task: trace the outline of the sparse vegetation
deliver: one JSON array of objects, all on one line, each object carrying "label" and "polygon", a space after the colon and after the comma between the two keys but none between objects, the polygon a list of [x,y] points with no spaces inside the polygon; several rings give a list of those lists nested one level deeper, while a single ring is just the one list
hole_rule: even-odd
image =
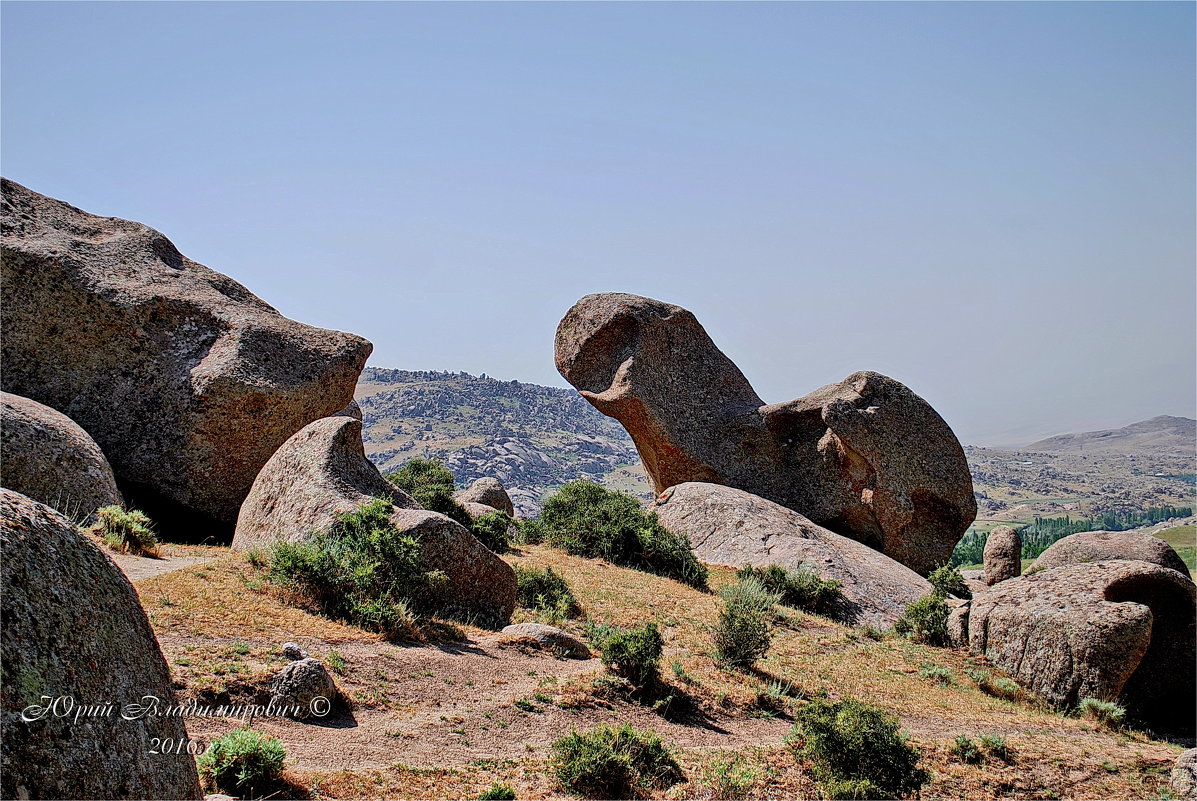
[{"label": "sparse vegetation", "polygon": [[1120,727],[1124,721],[1127,711],[1121,706],[1113,702],[1090,697],[1086,697],[1078,704],[1078,712],[1080,716],[1094,721],[1106,728],[1114,729]]},{"label": "sparse vegetation", "polygon": [[1012,756],[1005,737],[998,735],[983,735],[979,740],[981,747],[991,756],[1002,761],[1007,762],[1011,761]]},{"label": "sparse vegetation", "polygon": [[930,778],[929,774],[918,766],[919,754],[900,732],[897,719],[876,707],[851,698],[845,698],[836,703],[820,700],[813,701],[796,712],[794,727],[789,738],[790,745],[796,756],[811,762],[815,778],[828,799],[850,798],[879,799],[900,798],[918,791]]},{"label": "sparse vegetation", "polygon": [[412,497],[425,509],[444,514],[467,528],[471,528],[471,519],[462,505],[454,499],[455,481],[453,475],[440,461],[420,458],[413,458],[398,470],[390,473],[385,476],[389,481]]},{"label": "sparse vegetation", "polygon": [[212,741],[206,751],[195,759],[200,778],[209,789],[225,793],[251,797],[263,794],[276,782],[283,767],[285,756],[285,749],[279,740],[248,728],[238,728]]},{"label": "sparse vegetation", "polygon": [[719,755],[708,762],[703,771],[702,783],[715,801],[735,801],[746,799],[758,780],[761,772],[741,754],[732,753]]},{"label": "sparse vegetation", "polygon": [[942,646],[947,645],[947,620],[949,612],[944,596],[937,589],[905,607],[901,617],[895,622],[894,631],[916,642],[929,645]]},{"label": "sparse vegetation", "polygon": [[110,547],[119,552],[153,556],[158,555],[158,540],[151,527],[152,523],[148,516],[136,509],[127,510],[117,505],[107,505],[96,510],[96,521],[90,530],[97,535]]},{"label": "sparse vegetation", "polygon": [[632,798],[640,796],[645,790],[662,790],[684,781],[684,774],[671,752],[654,732],[637,730],[626,724],[619,726],[601,725],[584,732],[574,732],[556,741],[552,747],[551,765],[562,787],[571,792],[590,798]]},{"label": "sparse vegetation", "polygon": [[721,589],[719,594],[724,604],[712,636],[717,660],[728,667],[748,668],[768,651],[772,636],[770,623],[773,607],[779,600],[779,595],[768,590],[759,579],[750,576]]},{"label": "sparse vegetation", "polygon": [[524,567],[518,565],[514,567],[517,583],[517,603],[524,608],[541,612],[555,622],[578,616],[580,608],[571,589],[566,581],[550,567],[542,569]]},{"label": "sparse vegetation", "polygon": [[1008,678],[993,675],[990,671],[982,670],[969,670],[968,675],[982,692],[997,698],[1014,701],[1020,700],[1023,693],[1022,688],[1015,682]]},{"label": "sparse vegetation", "polygon": [[978,764],[982,762],[984,757],[979,747],[968,737],[964,735],[960,735],[955,740],[949,751],[952,757],[956,760],[966,764]]},{"label": "sparse vegetation", "polygon": [[935,590],[945,597],[950,595],[961,599],[972,599],[972,594],[958,568],[950,564],[946,564],[932,571],[927,577],[929,582]]},{"label": "sparse vegetation", "polygon": [[589,638],[599,650],[603,664],[616,673],[626,678],[638,687],[646,687],[658,680],[659,661],[663,648],[663,640],[656,623],[650,622],[641,626],[627,629],[606,625],[597,625],[590,628]]},{"label": "sparse vegetation", "polygon": [[708,575],[707,568],[696,559],[688,539],[670,532],[661,525],[654,514],[643,511],[636,499],[585,480],[578,480],[567,484],[545,501],[539,518],[524,523],[524,539],[530,543],[543,542],[572,554],[589,558],[602,558],[614,563],[673,578],[695,587],[705,587]]},{"label": "sparse vegetation", "polygon": [[418,620],[413,610],[428,603],[431,591],[445,579],[442,573],[425,570],[420,562],[420,543],[414,538],[397,530],[389,519],[391,503],[377,499],[353,512],[341,514],[333,527],[302,542],[275,545],[271,555],[270,581],[288,589],[327,615],[393,638],[413,638],[418,632]]},{"label": "sparse vegetation", "polygon": [[514,789],[508,784],[495,783],[489,788],[477,796],[477,801],[513,801],[517,798]]},{"label": "sparse vegetation", "polygon": [[811,569],[805,565],[800,564],[792,569],[777,565],[770,565],[763,567],[749,566],[741,569],[736,573],[740,579],[755,578],[769,591],[778,595],[781,604],[813,613],[827,613],[841,597],[842,583],[835,580],[823,580]]},{"label": "sparse vegetation", "polygon": [[920,677],[928,679],[940,685],[951,685],[955,683],[954,675],[951,670],[941,666],[928,664],[921,667],[919,673]]}]

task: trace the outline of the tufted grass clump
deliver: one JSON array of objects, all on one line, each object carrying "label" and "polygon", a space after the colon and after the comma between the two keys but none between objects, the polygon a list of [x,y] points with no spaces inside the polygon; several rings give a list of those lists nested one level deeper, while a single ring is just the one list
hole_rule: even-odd
[{"label": "tufted grass clump", "polygon": [[709,797],[717,801],[737,801],[747,798],[757,783],[760,773],[742,754],[730,753],[715,757],[704,767],[702,783],[709,793]]},{"label": "tufted grass clump", "polygon": [[1125,708],[1113,702],[1090,697],[1086,697],[1078,704],[1078,712],[1080,716],[1094,721],[1104,728],[1116,729],[1123,724],[1126,714]]},{"label": "tufted grass clump", "polygon": [[563,788],[584,797],[613,799],[638,797],[651,790],[664,790],[685,780],[684,773],[671,752],[658,735],[651,731],[638,731],[626,723],[617,727],[604,724],[583,732],[574,731],[553,743],[550,764]]},{"label": "tufted grass clump", "polygon": [[1023,696],[1023,691],[1020,685],[1008,678],[993,675],[990,671],[973,669],[967,671],[968,675],[981,691],[996,698],[1013,701],[1017,701]]},{"label": "tufted grass clump", "polygon": [[599,649],[601,660],[609,669],[627,679],[636,686],[642,688],[652,685],[659,679],[659,663],[664,643],[656,622],[649,622],[637,627],[623,628],[603,624],[590,626],[588,635],[593,644]]},{"label": "tufted grass clump", "polygon": [[467,528],[471,528],[471,519],[463,506],[454,499],[455,481],[452,473],[439,460],[430,460],[416,457],[410,460],[399,469],[386,475],[385,478],[408,494],[424,509],[444,514]]},{"label": "tufted grass clump", "polygon": [[636,499],[586,480],[580,479],[567,484],[546,500],[538,518],[524,523],[524,540],[531,543],[542,542],[577,556],[605,559],[615,564],[642,570],[677,580],[697,588],[706,587],[708,569],[697,560],[687,537],[670,532],[661,524],[654,513],[644,511]]},{"label": "tufted grass clump", "polygon": [[945,667],[937,665],[926,664],[921,667],[919,673],[920,677],[928,679],[938,684],[945,686],[951,685],[955,683],[954,675],[952,671]]},{"label": "tufted grass clump", "polygon": [[1012,755],[1005,737],[998,735],[983,735],[979,740],[980,746],[988,755],[1009,763],[1012,759]]},{"label": "tufted grass clump", "polygon": [[956,760],[965,764],[980,764],[984,759],[984,755],[978,745],[968,737],[964,735],[960,735],[955,740],[949,750],[951,757]]},{"label": "tufted grass clump", "polygon": [[219,792],[248,797],[258,796],[271,789],[277,780],[282,769],[285,757],[285,749],[279,740],[249,728],[239,728],[213,740],[205,752],[196,758],[196,763],[200,778],[206,787]]},{"label": "tufted grass clump", "polygon": [[581,610],[567,581],[549,567],[542,569],[513,565],[517,583],[517,602],[521,607],[541,613],[552,623],[557,623],[567,619],[577,617]]},{"label": "tufted grass clump", "polygon": [[395,639],[417,638],[419,630],[417,611],[430,605],[433,591],[446,579],[442,572],[425,570],[421,562],[421,544],[414,536],[398,531],[390,520],[391,503],[376,499],[353,512],[342,513],[330,529],[317,533],[304,542],[275,544],[271,552],[270,581],[291,591],[324,614]]},{"label": "tufted grass clump", "polygon": [[823,580],[811,569],[802,563],[790,569],[775,564],[762,567],[748,566],[737,571],[738,579],[755,578],[769,591],[777,594],[781,604],[813,613],[827,614],[841,598],[842,583],[835,580]]},{"label": "tufted grass clump", "polygon": [[948,644],[947,633],[947,622],[949,611],[943,594],[935,590],[907,606],[900,618],[894,623],[894,631],[918,643],[936,646],[944,646]]},{"label": "tufted grass clump", "polygon": [[949,595],[963,599],[972,599],[972,593],[958,568],[950,564],[945,564],[931,572],[927,577],[933,588],[945,597]]},{"label": "tufted grass clump", "polygon": [[771,621],[774,606],[779,602],[780,595],[769,590],[758,578],[750,576],[723,588],[718,592],[724,604],[712,636],[716,660],[727,667],[744,669],[750,667],[769,650],[772,638]]},{"label": "tufted grass clump", "polygon": [[515,801],[516,797],[514,789],[509,784],[495,783],[476,797],[477,801]]},{"label": "tufted grass clump", "polygon": [[879,708],[851,698],[846,697],[837,702],[816,699],[795,713],[795,724],[787,740],[795,756],[811,763],[816,781],[827,798],[893,799],[916,793],[930,778],[929,774],[918,766],[919,754],[900,731],[897,719]]},{"label": "tufted grass clump", "polygon": [[151,528],[152,523],[149,517],[139,510],[133,509],[127,510],[118,505],[107,505],[96,510],[96,521],[90,530],[97,535],[110,547],[119,552],[140,555],[157,556],[159,553],[158,540]]},{"label": "tufted grass clump", "polygon": [[494,553],[503,553],[510,549],[511,541],[511,530],[516,524],[514,519],[505,511],[497,510],[472,520],[468,527],[473,535],[485,546]]}]

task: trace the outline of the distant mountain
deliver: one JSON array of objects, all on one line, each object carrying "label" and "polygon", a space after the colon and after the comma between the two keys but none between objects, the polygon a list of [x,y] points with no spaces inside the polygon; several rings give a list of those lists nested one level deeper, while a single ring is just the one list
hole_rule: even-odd
[{"label": "distant mountain", "polygon": [[1070,452],[1077,453],[1173,456],[1192,456],[1197,442],[1197,421],[1189,418],[1169,416],[1158,416],[1117,429],[1057,435],[1022,447],[1018,450],[1033,452]]},{"label": "distant mountain", "polygon": [[461,488],[480,477],[496,477],[503,482],[521,514],[534,514],[544,493],[580,476],[647,498],[649,491],[633,442],[618,422],[601,414],[575,391],[459,373],[366,368],[359,380],[355,396],[362,409],[366,454],[384,472],[395,470],[412,457],[439,458],[452,470]]}]

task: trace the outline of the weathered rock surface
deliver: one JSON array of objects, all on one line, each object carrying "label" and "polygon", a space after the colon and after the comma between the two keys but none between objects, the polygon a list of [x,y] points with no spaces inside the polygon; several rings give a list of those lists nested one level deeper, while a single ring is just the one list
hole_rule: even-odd
[{"label": "weathered rock surface", "polygon": [[717,348],[692,314],[681,307],[629,294],[599,294],[584,297],[563,317],[556,335],[556,364],[560,373],[602,412],[619,420],[630,433],[657,493],[683,482],[717,483],[742,489],[796,510],[820,525],[862,542],[924,574],[945,562],[977,512],[965,453],[949,427],[925,401],[898,382],[877,373],[861,372],[788,403],[764,405],[738,368]]},{"label": "weathered rock surface", "polygon": [[[187,738],[183,719],[175,716],[147,714],[135,720],[123,720],[120,713],[126,704],[145,703],[143,696],[156,696],[164,708],[176,703],[167,666],[133,587],[97,546],[79,534],[71,522],[48,507],[7,489],[0,490],[0,542],[3,552],[4,635],[0,644],[2,719],[0,790],[5,798],[112,799],[116,798],[195,799],[202,797],[192,756],[147,753],[151,738]],[[82,715],[77,723],[72,717],[40,716],[29,707],[48,705],[44,696],[73,698],[75,705],[113,703],[110,714]],[[23,710],[36,720],[22,721]]]},{"label": "weathered rock surface", "polygon": [[58,411],[32,400],[6,392],[0,392],[0,424],[4,432],[0,440],[0,484],[51,507],[73,519],[84,520],[91,517],[96,509],[108,505],[123,505],[123,499],[117,487],[113,473],[99,446],[80,426]]},{"label": "weathered rock surface", "polygon": [[1176,763],[1171,772],[1170,779],[1170,788],[1175,799],[1197,799],[1197,749],[1190,748],[1183,752],[1177,759]]},{"label": "weathered rock surface", "polygon": [[968,622],[970,647],[1053,704],[1070,707],[1086,697],[1119,701],[1132,718],[1158,730],[1182,733],[1193,729],[1195,637],[1195,586],[1187,576],[1152,563],[1126,560],[1110,560],[1052,568],[999,583],[973,598]]},{"label": "weathered rock surface", "polygon": [[289,438],[273,455],[259,473],[240,509],[233,541],[234,550],[268,547],[279,542],[295,542],[308,538],[313,532],[329,530],[338,513],[357,509],[375,498],[388,498],[398,507],[419,508],[416,501],[382,476],[378,470],[364,455],[361,422],[350,416],[338,415],[314,421]]},{"label": "weathered rock surface", "polygon": [[515,512],[512,501],[503,485],[499,480],[492,478],[478,478],[467,489],[457,493],[455,497],[461,504],[472,503],[481,504],[506,513],[514,517]]},{"label": "weathered rock surface", "polygon": [[486,515],[493,514],[499,511],[493,507],[484,504],[466,501],[462,502],[459,501],[460,505],[464,508],[471,520],[475,520]]},{"label": "weathered rock surface", "polygon": [[275,674],[271,682],[271,703],[275,709],[287,710],[283,713],[298,720],[313,717],[324,717],[330,711],[332,702],[337,700],[339,693],[331,676],[323,664],[317,659],[305,656],[290,662]]},{"label": "weathered rock surface", "polygon": [[576,659],[591,659],[591,653],[586,644],[564,631],[552,626],[536,623],[521,623],[507,626],[501,630],[501,634],[515,638],[529,638],[536,641],[542,648],[559,653],[569,658]]},{"label": "weathered rock surface", "polygon": [[307,652],[303,650],[299,644],[294,642],[286,642],[281,648],[283,656],[288,659],[294,661],[300,660],[308,657]]},{"label": "weathered rock surface", "polygon": [[285,440],[309,422],[336,412],[352,400],[355,381],[372,349],[369,342],[354,335],[320,329],[289,320],[233,280],[184,257],[166,237],[145,225],[115,218],[97,217],[4,179],[3,184],[3,256],[0,306],[4,335],[0,348],[3,388],[61,411],[85,429],[103,449],[129,502],[146,510],[157,523],[179,530],[186,524],[205,535],[229,531],[258,471]]},{"label": "weathered rock surface", "polygon": [[950,609],[947,621],[947,638],[950,645],[957,648],[968,648],[968,624],[971,608],[971,600],[961,600],[950,598],[947,599]]},{"label": "weathered rock surface", "polygon": [[989,586],[1018,576],[1021,572],[1021,560],[1022,546],[1021,537],[1012,526],[997,526],[988,534],[983,551],[984,573],[984,583]]},{"label": "weathered rock surface", "polygon": [[364,455],[360,421],[348,416],[336,416],[314,421],[288,440],[262,469],[241,509],[233,542],[233,550],[265,549],[278,542],[299,542],[316,532],[330,529],[339,513],[356,510],[376,498],[389,499],[395,506],[390,519],[400,529],[421,541],[423,562],[430,568],[443,571],[448,579],[437,600],[447,609],[488,619],[508,619],[515,606],[515,579],[513,569],[473,537],[467,529],[444,515],[420,509],[412,498],[385,479]]},{"label": "weathered rock surface", "polygon": [[739,489],[708,483],[687,482],[668,489],[651,507],[667,530],[688,536],[696,556],[705,563],[737,566],[777,564],[791,568],[803,563],[825,580],[832,579],[842,582],[843,603],[834,615],[848,623],[891,627],[907,606],[931,591],[931,585],[914,571],[869,547],[817,525],[791,509]]},{"label": "weathered rock surface", "polygon": [[1052,544],[1035,560],[1030,569],[1035,571],[1066,565],[1116,559],[1124,559],[1150,562],[1175,570],[1188,577],[1189,571],[1183,560],[1168,543],[1147,533],[1131,531],[1116,532],[1110,531],[1091,531],[1069,535]]}]

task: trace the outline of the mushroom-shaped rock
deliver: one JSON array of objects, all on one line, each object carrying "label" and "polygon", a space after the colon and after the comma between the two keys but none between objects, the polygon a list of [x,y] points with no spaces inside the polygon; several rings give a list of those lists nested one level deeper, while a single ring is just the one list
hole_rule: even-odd
[{"label": "mushroom-shaped rock", "polygon": [[79,425],[58,411],[32,400],[6,392],[0,392],[0,426],[4,430],[0,442],[0,482],[6,487],[51,507],[74,519],[89,519],[96,509],[108,505],[123,505],[123,499],[117,487],[112,470],[98,445]]},{"label": "mushroom-shaped rock", "polygon": [[[128,501],[175,531],[230,532],[240,506],[261,467],[284,441],[308,423],[345,407],[352,399],[356,380],[372,348],[369,342],[354,335],[312,327],[288,319],[233,280],[183,256],[164,235],[142,224],[90,214],[4,179],[3,184],[3,257],[0,269],[0,313],[4,335],[0,343],[0,381],[5,389],[57,409],[83,427],[102,448]],[[63,310],[70,310],[70,328],[63,328]]]},{"label": "mushroom-shaped rock", "polygon": [[[2,720],[0,791],[4,798],[197,799],[201,797],[194,759],[189,754],[147,750],[152,740],[180,742],[188,739],[183,718],[167,713],[176,703],[168,668],[134,588],[106,555],[61,514],[23,495],[0,489],[0,535],[5,632],[0,644]],[[79,713],[58,714],[69,702]]]},{"label": "mushroom-shaped rock", "polygon": [[987,536],[983,552],[984,570],[984,583],[989,586],[1018,576],[1021,571],[1021,561],[1022,543],[1020,534],[1012,526],[997,526]]},{"label": "mushroom-shaped rock", "polygon": [[589,648],[581,641],[559,628],[537,623],[521,623],[507,626],[501,630],[501,634],[513,638],[528,638],[536,641],[539,647],[558,653],[573,659],[590,659],[591,655]]},{"label": "mushroom-shaped rock", "polygon": [[822,579],[842,582],[842,601],[833,614],[847,623],[892,626],[907,606],[932,590],[930,583],[904,565],[860,543],[815,524],[796,511],[730,486],[686,481],[661,494],[651,508],[669,531],[688,537],[696,556],[703,562],[738,567],[775,564],[787,567],[807,566]]},{"label": "mushroom-shaped rock", "polygon": [[504,486],[497,478],[479,478],[472,483],[469,488],[456,494],[456,499],[460,504],[475,503],[484,505],[496,510],[503,511],[514,517],[514,506]]},{"label": "mushroom-shaped rock", "polygon": [[627,294],[597,294],[584,297],[563,317],[556,334],[556,364],[560,373],[601,412],[619,420],[632,437],[657,493],[683,482],[708,482],[739,488],[800,512],[817,524],[864,543],[924,574],[945,562],[977,512],[965,453],[950,428],[924,400],[893,379],[866,371],[787,403],[765,406],[736,365],[719,350],[689,310],[663,302]]},{"label": "mushroom-shaped rock", "polygon": [[516,587],[513,569],[481,543],[465,528],[444,515],[420,509],[413,499],[385,479],[364,455],[361,422],[346,415],[317,420],[298,432],[279,449],[261,471],[241,510],[233,543],[234,550],[265,548],[280,542],[299,542],[319,531],[330,530],[340,513],[353,511],[377,498],[390,500],[394,506],[389,518],[399,531],[412,535],[421,543],[422,560],[428,568],[442,571],[447,578],[436,599],[442,608],[494,620],[508,619],[514,608]]},{"label": "mushroom-shaped rock", "polygon": [[1151,562],[1178,571],[1187,576],[1189,572],[1183,560],[1167,542],[1144,532],[1126,531],[1089,531],[1070,535],[1059,540],[1047,548],[1031,566],[1031,570],[1042,570],[1065,565],[1117,559]]},{"label": "mushroom-shaped rock", "polygon": [[306,719],[312,717],[324,717],[330,711],[332,703],[338,698],[339,693],[332,678],[323,664],[317,659],[305,656],[290,662],[277,672],[271,680],[271,706],[282,714],[298,719]]},{"label": "mushroom-shaped rock", "polygon": [[1136,721],[1161,731],[1184,733],[1193,729],[1195,637],[1195,586],[1187,576],[1152,563],[1124,559],[1063,566],[1033,573],[999,583],[973,598],[968,622],[970,647],[1053,704],[1072,707],[1085,697],[1119,701]]}]

